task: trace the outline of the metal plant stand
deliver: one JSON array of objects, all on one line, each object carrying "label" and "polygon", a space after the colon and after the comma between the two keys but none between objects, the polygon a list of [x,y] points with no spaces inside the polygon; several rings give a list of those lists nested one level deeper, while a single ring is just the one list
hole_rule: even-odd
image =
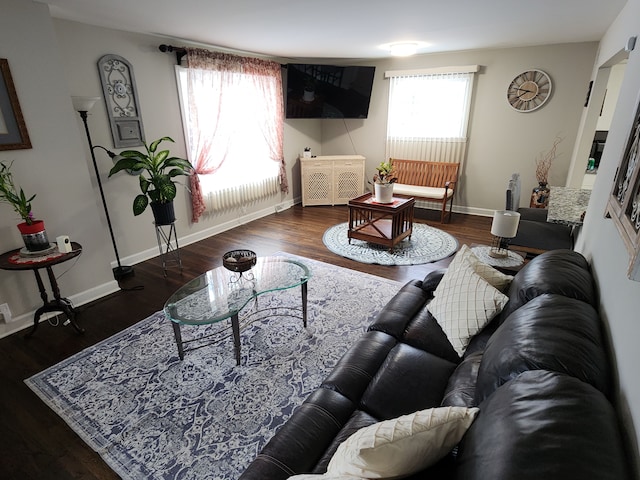
[{"label": "metal plant stand", "polygon": [[175,222],[163,225],[154,223],[155,227],[159,251],[163,269],[163,273],[166,278],[167,275],[167,268],[171,266],[178,266],[182,273],[182,265],[176,229],[175,226]]}]

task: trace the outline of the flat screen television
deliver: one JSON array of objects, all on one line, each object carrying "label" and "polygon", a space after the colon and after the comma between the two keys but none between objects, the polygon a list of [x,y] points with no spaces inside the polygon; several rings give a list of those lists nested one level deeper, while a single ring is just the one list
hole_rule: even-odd
[{"label": "flat screen television", "polygon": [[286,118],[290,119],[301,118],[331,118],[362,119],[367,118],[375,71],[375,66],[342,66],[307,64],[287,64],[286,108]]}]

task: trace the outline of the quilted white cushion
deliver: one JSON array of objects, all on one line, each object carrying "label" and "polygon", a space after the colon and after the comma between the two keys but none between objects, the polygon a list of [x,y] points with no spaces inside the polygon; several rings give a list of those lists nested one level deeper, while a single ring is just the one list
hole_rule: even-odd
[{"label": "quilted white cushion", "polygon": [[323,474],[301,474],[297,475],[291,476],[286,480],[363,480],[362,477],[356,477],[352,476]]},{"label": "quilted white cushion", "polygon": [[372,479],[384,478],[389,479],[400,478],[422,470],[434,464],[446,455],[460,440],[478,413],[479,408],[449,407],[440,407],[420,411],[393,419],[377,423],[361,429],[353,434],[338,447],[327,468],[327,475],[350,475],[361,478]]},{"label": "quilted white cushion", "polygon": [[[395,183],[393,188],[394,194],[398,194],[435,199],[443,199],[445,195],[445,188],[421,186],[417,186],[406,184]],[[453,194],[453,189],[447,189],[447,198],[450,198]]]},{"label": "quilted white cushion", "polygon": [[513,279],[513,276],[502,273],[491,266],[481,261],[466,244],[463,244],[452,261],[449,266],[450,269],[456,269],[463,263],[468,263],[478,275],[494,287],[502,292],[506,291]]},{"label": "quilted white cushion", "polygon": [[462,356],[472,336],[479,332],[492,319],[502,310],[508,301],[508,297],[499,291],[481,277],[468,262],[462,262],[455,268],[449,267],[434,293],[434,298],[428,305],[428,309],[438,322],[458,354]]}]

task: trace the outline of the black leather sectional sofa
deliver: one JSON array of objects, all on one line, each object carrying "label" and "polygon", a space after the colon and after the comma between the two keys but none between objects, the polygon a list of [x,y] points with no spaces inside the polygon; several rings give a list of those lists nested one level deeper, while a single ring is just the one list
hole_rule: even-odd
[{"label": "black leather sectional sofa", "polygon": [[614,380],[602,324],[598,314],[597,293],[588,263],[580,254],[569,250],[554,250],[538,256],[516,274],[506,293],[509,299],[503,311],[472,339],[461,359],[427,307],[444,272],[436,272],[406,284],[388,304],[362,337],[351,347],[323,383],[275,434],[240,479],[276,480],[302,473],[323,473],[339,444],[361,427],[419,410],[443,405],[479,406],[479,414],[456,448],[436,464],[408,478],[415,479],[506,480],[628,479],[632,477],[618,417],[611,402]]}]

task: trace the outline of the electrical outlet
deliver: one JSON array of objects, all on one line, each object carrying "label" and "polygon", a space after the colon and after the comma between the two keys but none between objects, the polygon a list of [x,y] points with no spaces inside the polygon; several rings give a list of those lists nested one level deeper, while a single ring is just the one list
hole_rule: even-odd
[{"label": "electrical outlet", "polygon": [[2,315],[3,319],[2,319],[5,323],[9,323],[12,319],[12,315],[8,303],[3,303],[5,304],[0,304],[0,315]]}]

